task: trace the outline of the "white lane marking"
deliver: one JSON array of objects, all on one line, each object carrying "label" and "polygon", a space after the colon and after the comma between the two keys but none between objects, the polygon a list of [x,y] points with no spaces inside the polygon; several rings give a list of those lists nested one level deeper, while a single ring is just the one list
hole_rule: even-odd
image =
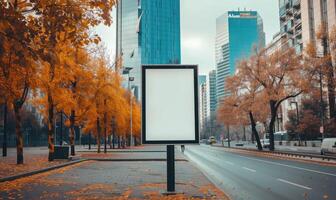
[{"label": "white lane marking", "polygon": [[290,168],[301,170],[305,171],[312,172],[325,175],[336,177],[336,174],[329,173],[315,170],[305,168],[289,165],[278,163],[270,161],[262,160],[263,159],[258,159],[242,156],[236,154],[237,156],[248,159],[262,162],[266,163],[271,164],[282,166],[284,166]]},{"label": "white lane marking", "polygon": [[311,190],[312,190],[312,188],[298,184],[292,182],[282,179],[278,178],[277,180],[281,182],[296,186],[304,189]]},{"label": "white lane marking", "polygon": [[245,167],[242,167],[242,168],[251,172],[254,172],[255,174],[256,170]]},{"label": "white lane marking", "polygon": [[224,162],[230,165],[234,165],[235,164],[229,161],[226,161]]}]

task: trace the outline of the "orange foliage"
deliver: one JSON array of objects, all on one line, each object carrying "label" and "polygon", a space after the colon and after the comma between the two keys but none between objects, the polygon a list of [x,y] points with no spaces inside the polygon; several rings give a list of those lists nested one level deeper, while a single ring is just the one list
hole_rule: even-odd
[{"label": "orange foliage", "polygon": [[[118,72],[114,71],[109,67],[110,65],[106,55],[102,52],[88,63],[89,64],[93,77],[89,84],[91,86],[86,90],[90,92],[86,95],[88,108],[85,111],[86,114],[81,117],[84,125],[84,133],[92,133],[96,136],[98,144],[98,151],[100,151],[100,138],[107,139],[103,136],[111,136],[113,131],[112,122],[114,120],[114,126],[115,136],[119,136],[124,138],[129,137],[130,129],[130,95],[128,91],[121,87],[121,78]],[[140,137],[140,108],[134,98],[132,98],[132,129],[135,137]]]}]

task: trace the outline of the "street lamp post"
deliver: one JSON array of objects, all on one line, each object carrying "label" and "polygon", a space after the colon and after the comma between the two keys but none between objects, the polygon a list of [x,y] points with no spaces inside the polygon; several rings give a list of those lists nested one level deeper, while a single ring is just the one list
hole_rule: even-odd
[{"label": "street lamp post", "polygon": [[116,139],[115,132],[115,127],[116,125],[115,116],[112,116],[111,124],[112,128],[112,138],[113,136],[112,141],[112,146],[114,150],[115,148],[115,137]]},{"label": "street lamp post", "polygon": [[129,82],[128,80],[129,84],[130,98],[130,139],[131,137],[130,142],[130,146],[132,146],[133,142],[133,124],[132,126],[133,122],[132,124],[133,118],[132,114],[133,112],[133,106],[132,97],[132,93],[130,83],[132,81],[134,81],[134,77],[129,77]]},{"label": "street lamp post", "polygon": [[133,137],[132,128],[132,114],[133,110],[132,112],[133,106],[132,99],[131,82],[134,81],[134,77],[130,77],[130,71],[134,68],[130,67],[125,67],[123,71],[123,74],[127,74],[128,76],[128,88],[130,95],[129,104],[130,102],[130,146],[132,146]]},{"label": "street lamp post", "polygon": [[60,114],[61,114],[61,118],[60,121],[61,119],[60,126],[60,146],[62,146],[63,142],[63,109]]}]

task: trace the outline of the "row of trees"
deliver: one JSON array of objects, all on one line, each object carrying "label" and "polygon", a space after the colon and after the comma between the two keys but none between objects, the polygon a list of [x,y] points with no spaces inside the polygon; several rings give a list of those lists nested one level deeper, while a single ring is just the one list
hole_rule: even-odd
[{"label": "row of trees", "polygon": [[[274,150],[274,130],[277,114],[282,103],[290,99],[300,96],[303,100],[303,106],[308,106],[307,101],[318,101],[319,112],[320,116],[317,118],[315,109],[311,111],[314,118],[308,120],[307,113],[303,114],[306,120],[301,122],[311,123],[311,120],[315,120],[325,128],[325,134],[335,134],[335,129],[331,128],[335,126],[336,122],[335,101],[335,86],[336,80],[334,75],[335,71],[333,60],[336,56],[336,27],[329,34],[320,30],[316,44],[312,43],[307,46],[303,54],[300,55],[296,53],[295,49],[285,46],[271,53],[266,49],[256,50],[250,58],[242,61],[238,64],[236,74],[226,80],[226,88],[230,91],[231,95],[223,100],[220,105],[218,113],[218,118],[227,128],[231,126],[251,126],[252,133],[255,137],[259,150],[262,150],[258,132],[256,128],[257,121],[265,125],[270,137],[270,150]],[[289,130],[301,131],[307,128],[302,124],[299,129],[288,124]],[[318,46],[323,49],[322,55],[317,53]],[[322,112],[328,104],[328,113]],[[320,99],[316,99],[316,94],[319,94]],[[322,45],[317,45],[319,41]]]},{"label": "row of trees", "polygon": [[121,80],[118,70],[122,63],[120,58],[113,65],[102,48],[97,45],[101,42],[99,36],[91,32],[92,28],[102,23],[108,26],[112,23],[111,12],[116,0],[0,0],[0,103],[5,105],[6,109],[14,109],[17,143],[17,164],[23,164],[23,148],[21,124],[21,111],[27,100],[33,99],[32,103],[41,110],[48,128],[48,135],[49,161],[53,161],[54,147],[54,128],[55,113],[63,112],[67,117],[67,124],[70,129],[70,136],[71,154],[75,155],[74,142],[74,128],[79,125],[83,127],[85,132],[95,134],[99,144],[101,137],[106,138],[112,131],[111,121],[115,120],[116,133],[120,134],[124,138],[129,129],[129,113],[130,102],[134,103],[133,122],[133,132],[139,134],[140,124],[140,110],[134,99],[132,99],[129,92],[121,88]]}]

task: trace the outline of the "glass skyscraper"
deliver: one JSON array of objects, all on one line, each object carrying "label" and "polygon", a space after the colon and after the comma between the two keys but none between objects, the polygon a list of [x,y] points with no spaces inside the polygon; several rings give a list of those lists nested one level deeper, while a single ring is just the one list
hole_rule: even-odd
[{"label": "glass skyscraper", "polygon": [[139,34],[140,41],[139,45],[141,49],[141,64],[179,64],[181,59],[180,46],[180,0],[141,0],[141,7],[140,11],[141,21],[141,30]]},{"label": "glass skyscraper", "polygon": [[237,64],[241,59],[248,58],[251,54],[254,47],[260,48],[265,46],[265,34],[263,30],[263,23],[261,18],[259,14],[255,11],[230,11],[217,18],[216,23],[216,72],[217,70],[216,80],[217,84],[216,85],[217,90],[216,93],[218,102],[230,94],[225,88],[225,80],[226,78],[235,74]]},{"label": "glass skyscraper", "polygon": [[210,117],[215,118],[216,112],[217,101],[216,92],[216,70],[211,70],[209,74],[209,91],[210,109]]},{"label": "glass skyscraper", "polygon": [[139,100],[140,98],[141,73],[140,66],[143,64],[179,64],[181,60],[180,43],[180,0],[125,0],[120,0],[117,6],[117,57],[122,55],[123,63],[123,67],[133,67],[129,75],[135,78],[132,84],[136,91],[135,94]]}]

